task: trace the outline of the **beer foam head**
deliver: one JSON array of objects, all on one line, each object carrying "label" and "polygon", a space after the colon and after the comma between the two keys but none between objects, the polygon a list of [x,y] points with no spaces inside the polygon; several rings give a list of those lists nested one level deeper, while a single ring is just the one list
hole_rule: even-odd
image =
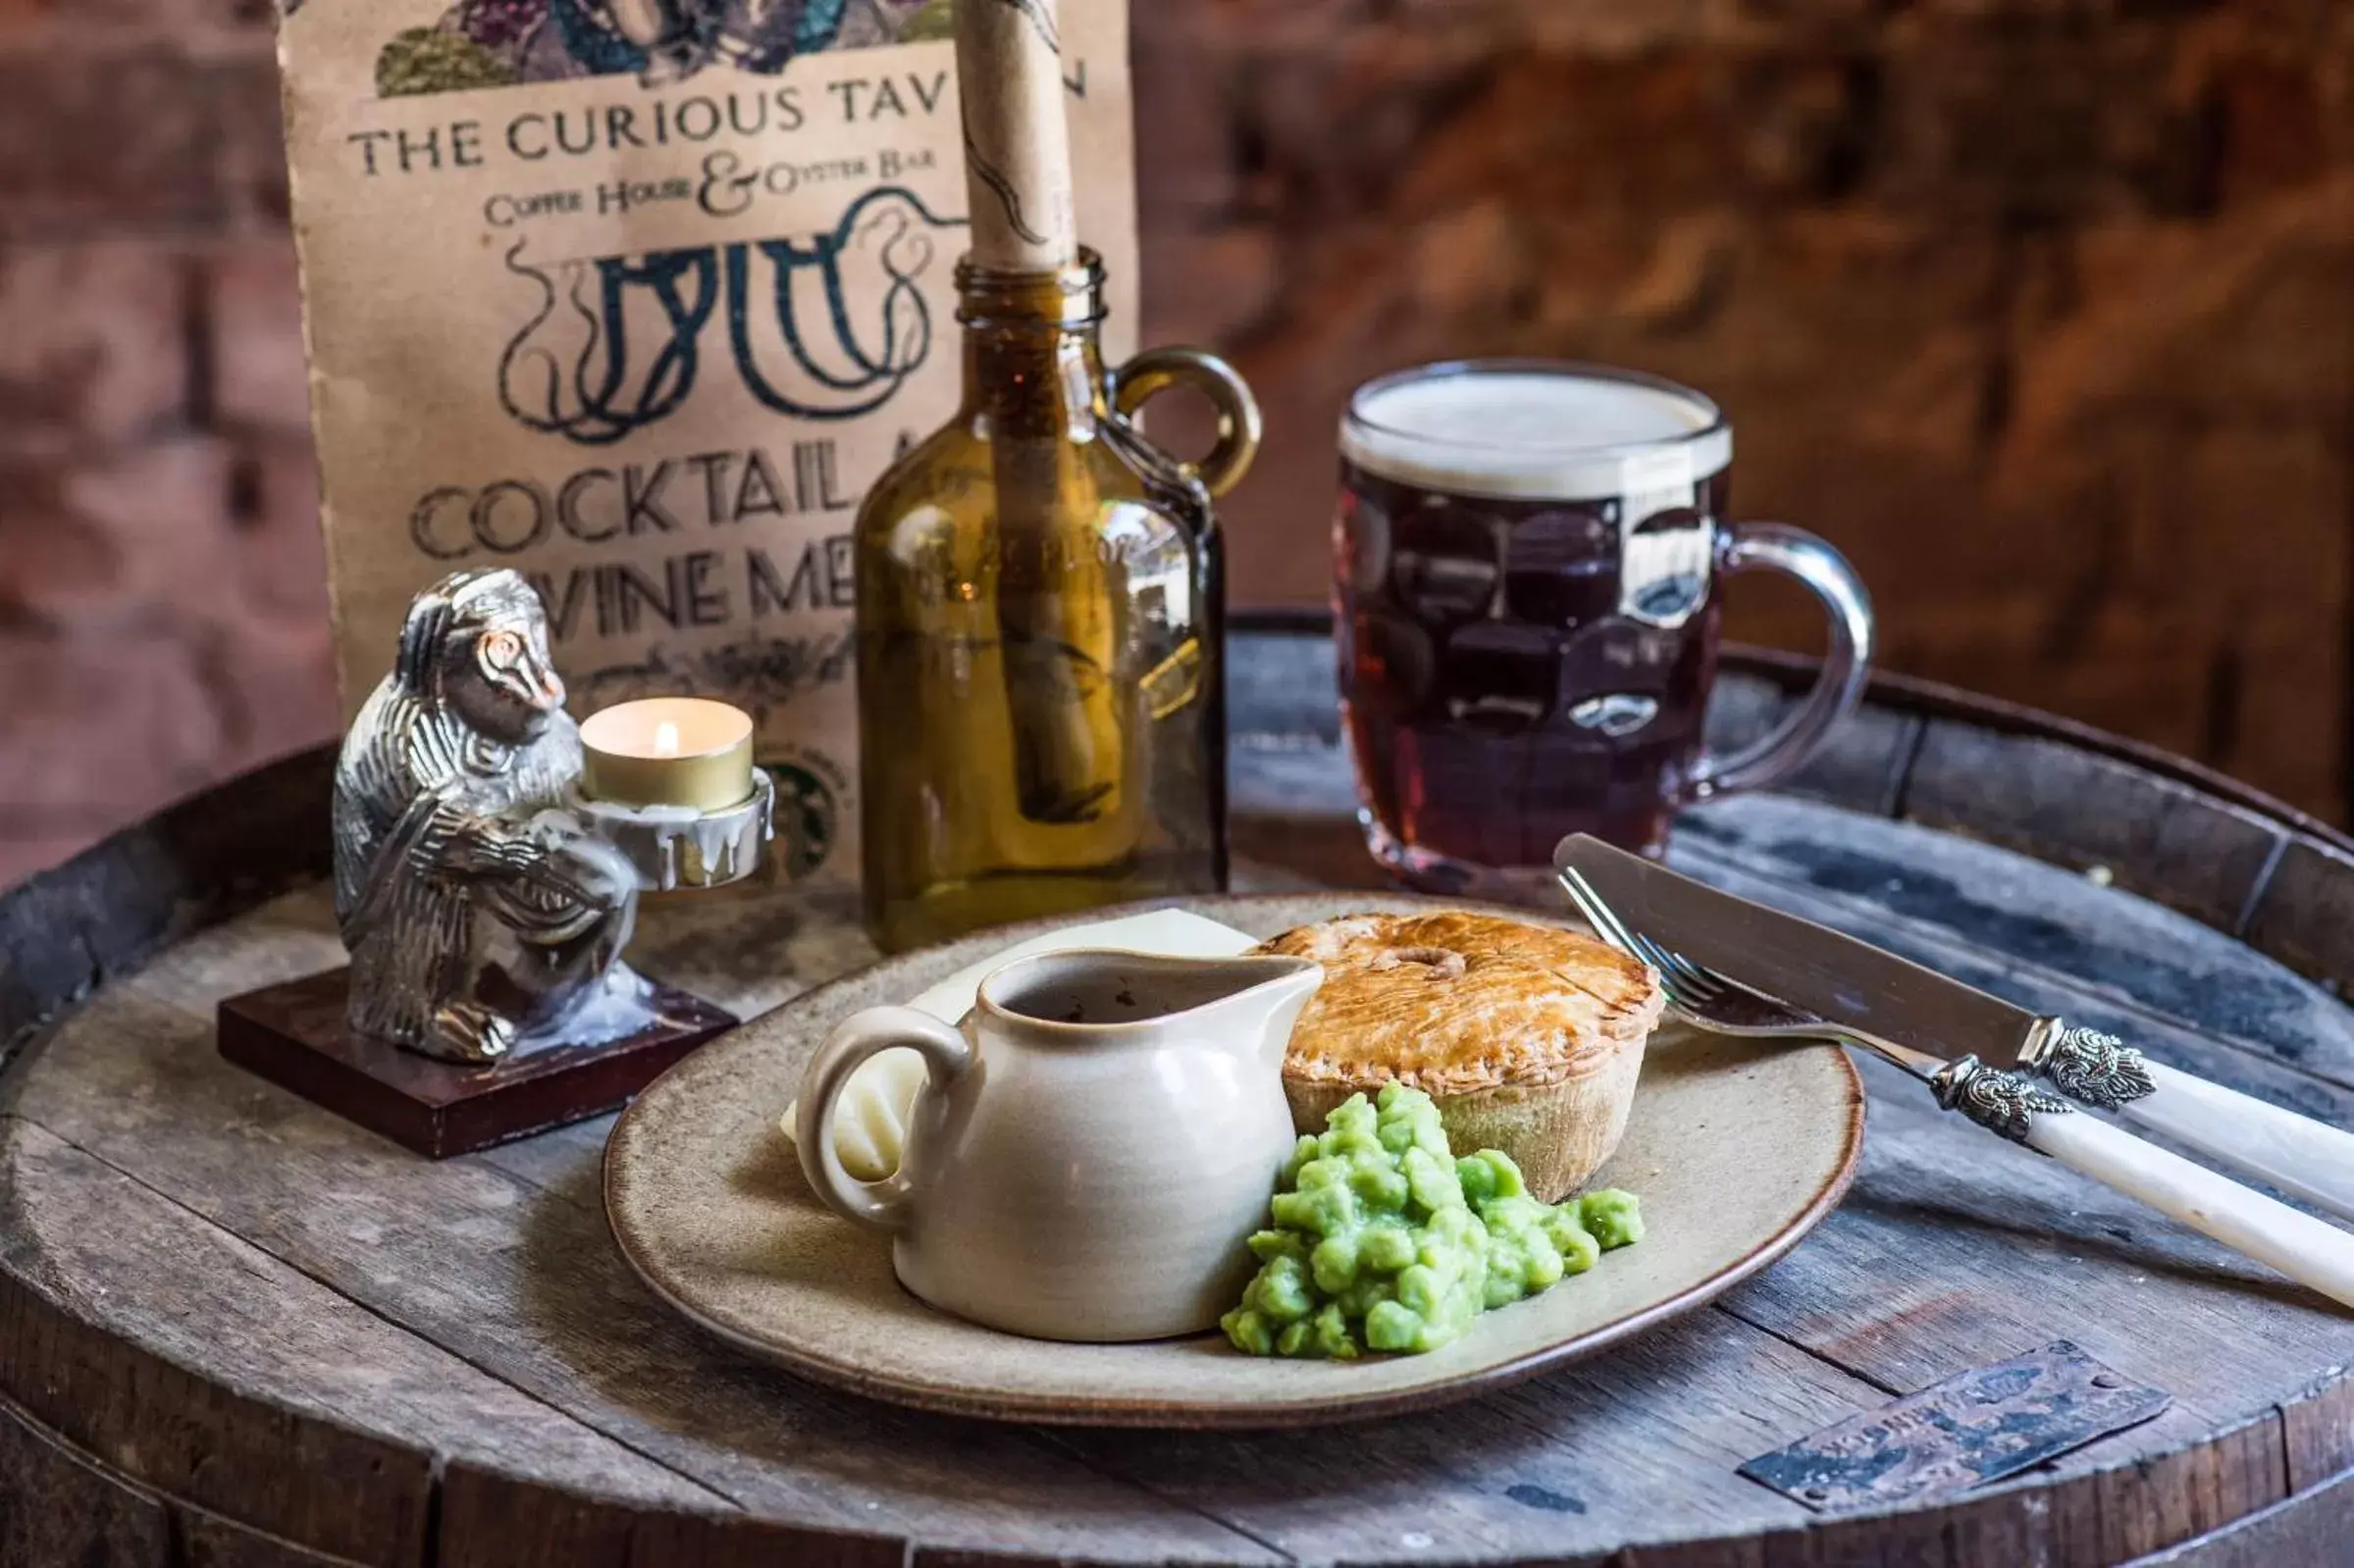
[{"label": "beer foam head", "polygon": [[1398,483],[1455,493],[1520,498],[1597,500],[1684,488],[1708,478],[1731,461],[1731,431],[1715,404],[1700,394],[1651,378],[1574,365],[1498,361],[1434,366],[1377,380],[1358,391],[1342,423],[1341,452],[1355,466]]}]

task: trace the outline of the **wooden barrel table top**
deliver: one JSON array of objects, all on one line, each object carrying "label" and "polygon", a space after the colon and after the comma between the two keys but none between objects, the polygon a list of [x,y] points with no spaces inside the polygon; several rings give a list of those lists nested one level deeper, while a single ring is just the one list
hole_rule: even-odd
[{"label": "wooden barrel table top", "polygon": [[[1287,1435],[1042,1430],[922,1415],[818,1387],[751,1361],[668,1312],[628,1272],[605,1229],[598,1176],[608,1118],[444,1163],[425,1162],[221,1061],[212,1022],[221,996],[340,963],[325,885],[330,754],[296,758],[180,806],[0,900],[0,1564],[376,1564],[391,1568],[1064,1560],[1222,1563],[1513,1560],[1624,1565],[2309,1563],[2354,1560],[2354,1316],[2063,1169],[1937,1112],[1917,1085],[1870,1063],[1867,1153],[1846,1203],[1786,1259],[1714,1302],[1594,1359],[1439,1412]],[[1670,860],[1706,880],[1873,939],[2021,1003],[2119,1032],[2160,1060],[2354,1127],[2354,1028],[2335,994],[2354,969],[2354,842],[2189,765],[2048,718],[1886,680],[1790,788],[1688,813]],[[1735,1473],[1741,1462],[1945,1378],[2064,1339],[2173,1399],[2167,1413],[2012,1479],[1902,1507],[1822,1516]],[[1235,850],[1254,886],[1371,885],[1332,702],[1329,646],[1308,629],[1260,628],[1234,639]],[[750,1015],[872,957],[841,893],[678,899],[646,913],[640,967]],[[1709,720],[1720,740],[1757,732],[1805,671],[1752,653],[1731,657]]]}]

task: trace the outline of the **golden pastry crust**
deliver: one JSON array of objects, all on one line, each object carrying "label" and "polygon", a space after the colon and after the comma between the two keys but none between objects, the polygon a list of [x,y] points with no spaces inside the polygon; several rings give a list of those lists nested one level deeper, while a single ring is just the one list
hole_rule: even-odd
[{"label": "golden pastry crust", "polygon": [[1555,1084],[1601,1071],[1652,1030],[1664,1003],[1655,975],[1648,967],[1584,934],[1465,911],[1444,911],[1423,915],[1359,915],[1293,929],[1263,944],[1260,951],[1310,958],[1325,967],[1326,978],[1294,1026],[1283,1071],[1287,1081],[1370,1090],[1394,1077],[1436,1096]]}]

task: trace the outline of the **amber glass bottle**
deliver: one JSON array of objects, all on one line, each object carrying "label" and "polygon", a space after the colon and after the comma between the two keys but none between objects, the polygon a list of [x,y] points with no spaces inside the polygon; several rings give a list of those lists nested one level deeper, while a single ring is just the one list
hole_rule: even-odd
[{"label": "amber glass bottle", "polygon": [[[1223,550],[1211,502],[1246,469],[1258,444],[1258,411],[1241,380],[1222,360],[1188,349],[1154,349],[1108,373],[1101,359],[1102,269],[1091,253],[1051,272],[959,268],[965,394],[957,416],[893,465],[869,491],[855,525],[864,907],[875,941],[894,952],[987,925],[1156,895],[1223,889],[1226,878]],[[1150,445],[1128,416],[1158,391],[1193,385],[1219,411],[1218,446],[1196,467]]]}]

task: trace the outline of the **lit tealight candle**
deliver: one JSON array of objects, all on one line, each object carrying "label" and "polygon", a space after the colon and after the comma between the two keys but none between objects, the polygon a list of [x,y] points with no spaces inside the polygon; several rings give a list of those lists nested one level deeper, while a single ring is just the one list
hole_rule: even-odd
[{"label": "lit tealight candle", "polygon": [[706,699],[658,698],[625,703],[600,710],[582,723],[580,731],[584,749],[583,792],[591,798],[635,807],[678,807],[708,812],[742,805],[754,793],[751,716],[730,705]]}]

